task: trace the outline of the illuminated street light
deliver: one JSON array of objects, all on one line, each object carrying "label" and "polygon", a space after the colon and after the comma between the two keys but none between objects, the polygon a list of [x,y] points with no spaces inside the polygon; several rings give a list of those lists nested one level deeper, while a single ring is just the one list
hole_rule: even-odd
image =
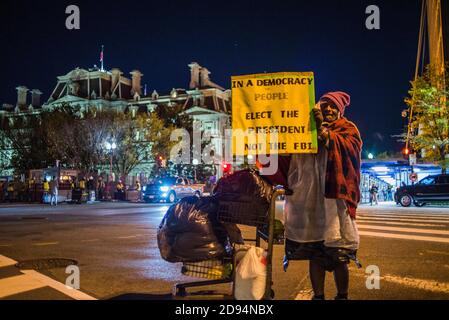
[{"label": "illuminated street light", "polygon": [[[115,142],[109,143],[111,142],[106,142],[105,145],[107,151],[110,152],[110,173],[108,181],[110,185],[110,183],[112,179],[112,175],[113,155],[114,150],[117,149],[117,145]],[[112,186],[109,185],[109,196],[112,200],[112,190],[111,192]]]},{"label": "illuminated street light", "polygon": [[368,154],[368,159],[373,160],[374,159],[374,155],[371,153]]},{"label": "illuminated street light", "polygon": [[192,163],[194,167],[194,178],[196,184],[197,182],[197,167],[199,164],[199,163],[198,159],[194,159],[193,158]]},{"label": "illuminated street light", "polygon": [[107,143],[106,141],[105,146],[108,151],[112,151],[116,149],[117,149],[117,145],[114,141],[112,144],[108,142]]}]

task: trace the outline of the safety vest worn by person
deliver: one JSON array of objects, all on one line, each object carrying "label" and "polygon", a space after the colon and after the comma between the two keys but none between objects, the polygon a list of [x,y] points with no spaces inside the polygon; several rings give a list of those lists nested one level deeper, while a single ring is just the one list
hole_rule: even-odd
[{"label": "safety vest worn by person", "polygon": [[50,186],[48,181],[44,181],[43,186],[44,193],[45,192],[49,192],[50,190]]},{"label": "safety vest worn by person", "polygon": [[80,180],[79,184],[79,188],[82,190],[84,190],[86,188],[85,181],[84,180]]}]

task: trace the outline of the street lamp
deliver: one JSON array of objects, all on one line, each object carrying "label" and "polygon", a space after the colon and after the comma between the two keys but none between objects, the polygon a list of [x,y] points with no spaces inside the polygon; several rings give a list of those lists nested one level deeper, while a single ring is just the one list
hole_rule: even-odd
[{"label": "street lamp", "polygon": [[371,153],[368,154],[368,159],[373,160],[374,159],[374,155]]},{"label": "street lamp", "polygon": [[194,173],[195,177],[194,178],[196,184],[197,182],[197,167],[199,164],[199,163],[198,159],[193,159],[192,163],[194,166]]},{"label": "street lamp", "polygon": [[109,196],[112,200],[111,188],[110,183],[112,179],[112,175],[113,155],[114,150],[117,149],[117,145],[114,141],[113,143],[106,142],[105,145],[106,149],[110,154],[110,172],[108,181],[109,183]]}]

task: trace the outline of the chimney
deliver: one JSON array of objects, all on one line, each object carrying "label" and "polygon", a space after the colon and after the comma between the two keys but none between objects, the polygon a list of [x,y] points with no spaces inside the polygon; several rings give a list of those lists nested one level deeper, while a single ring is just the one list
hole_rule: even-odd
[{"label": "chimney", "polygon": [[207,68],[201,67],[200,71],[201,85],[203,88],[206,87],[210,87],[219,89],[223,91],[225,91],[226,90],[222,87],[211,81],[210,76],[211,73]]},{"label": "chimney", "polygon": [[211,72],[206,68],[202,67],[200,71],[200,73],[201,83],[202,87],[209,86],[210,84],[210,76]]},{"label": "chimney", "polygon": [[132,76],[132,89],[131,94],[134,96],[135,93],[137,93],[141,96],[142,96],[141,79],[143,75],[139,70],[135,70],[130,73]]},{"label": "chimney", "polygon": [[34,108],[42,106],[41,105],[40,99],[42,94],[42,92],[41,91],[37,89],[33,89],[31,92],[31,104]]},{"label": "chimney", "polygon": [[16,106],[20,108],[28,106],[27,105],[27,96],[28,88],[27,88],[24,86],[20,86],[16,88],[17,92],[17,104]]},{"label": "chimney", "polygon": [[114,91],[116,88],[116,87],[120,80],[122,74],[123,74],[120,69],[116,68],[113,68],[111,71],[112,74],[111,79],[111,93],[114,93]]},{"label": "chimney", "polygon": [[191,71],[191,79],[189,87],[191,89],[195,89],[200,87],[200,70],[201,66],[197,63],[196,62],[192,62],[189,66]]}]

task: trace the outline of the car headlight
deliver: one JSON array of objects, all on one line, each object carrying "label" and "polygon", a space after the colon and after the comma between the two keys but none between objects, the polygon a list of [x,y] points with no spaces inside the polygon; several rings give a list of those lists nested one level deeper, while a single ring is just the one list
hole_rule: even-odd
[{"label": "car headlight", "polygon": [[168,192],[169,191],[169,187],[160,187],[160,191],[164,192]]}]

